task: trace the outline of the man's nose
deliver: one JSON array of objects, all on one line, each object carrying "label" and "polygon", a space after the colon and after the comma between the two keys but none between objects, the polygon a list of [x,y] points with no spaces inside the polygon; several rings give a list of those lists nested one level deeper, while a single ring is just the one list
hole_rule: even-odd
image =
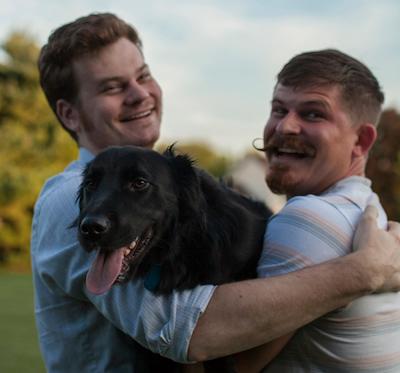
[{"label": "man's nose", "polygon": [[130,82],[126,92],[125,103],[125,104],[129,105],[133,105],[141,102],[150,96],[149,92],[145,86],[135,81],[131,82]]},{"label": "man's nose", "polygon": [[300,119],[293,113],[288,113],[280,120],[275,129],[275,131],[279,132],[283,134],[299,134],[301,131],[301,126]]}]

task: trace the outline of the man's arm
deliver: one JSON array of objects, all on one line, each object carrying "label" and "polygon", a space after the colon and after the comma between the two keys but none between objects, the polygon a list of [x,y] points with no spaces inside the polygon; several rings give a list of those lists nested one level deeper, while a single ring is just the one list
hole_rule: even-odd
[{"label": "man's arm", "polygon": [[205,312],[200,318],[195,328],[189,345],[188,358],[195,361],[200,361],[231,354],[260,345],[295,330],[328,312],[345,305],[358,297],[380,290],[398,290],[400,286],[400,225],[396,223],[389,223],[390,233],[377,229],[376,221],[377,211],[371,206],[363,215],[355,237],[355,246],[359,250],[345,257],[340,258],[290,274],[266,279],[258,279],[222,285],[216,289]]},{"label": "man's arm", "polygon": [[272,341],[257,347],[239,353],[234,355],[234,359],[235,369],[236,373],[256,373],[260,372],[279,354],[295,333],[291,333],[280,337]]},{"label": "man's arm", "polygon": [[[80,248],[74,230],[66,229],[76,217],[75,192],[80,179],[70,178],[69,182],[58,183],[56,188],[48,190],[35,214],[36,218],[33,231],[32,250],[33,267],[41,286],[47,293],[38,307],[50,312],[56,308],[53,300],[50,307],[46,306],[51,292],[58,301],[59,310],[64,309],[63,303],[67,298],[71,302],[88,300],[115,326],[145,346],[169,358],[183,362],[187,361],[187,351],[191,361],[229,354],[264,343],[296,328],[330,310],[348,302],[363,291],[367,292],[378,288],[389,275],[392,268],[399,269],[399,258],[389,258],[390,249],[394,253],[396,248],[395,239],[389,235],[380,237],[383,233],[371,234],[366,230],[368,237],[359,247],[366,247],[367,255],[354,255],[339,275],[340,263],[331,265],[327,274],[322,268],[319,276],[328,284],[320,286],[320,291],[331,282],[342,280],[343,291],[338,287],[330,291],[334,293],[331,298],[325,293],[323,297],[316,296],[307,302],[295,292],[301,292],[303,287],[312,289],[318,276],[306,270],[304,276],[300,271],[295,275],[283,276],[281,281],[276,279],[256,280],[223,285],[216,289],[213,297],[214,286],[203,286],[191,291],[177,292],[168,297],[158,297],[143,288],[141,281],[131,281],[121,286],[116,286],[102,296],[85,295],[84,278],[89,266],[90,256]],[[305,310],[299,315],[292,312],[303,301]],[[58,327],[62,331],[68,332],[68,322],[63,322]],[[286,326],[285,320],[291,318],[300,320]],[[356,279],[351,271],[353,266],[360,275]],[[298,284],[295,276],[304,277],[303,284]],[[321,310],[325,297],[329,299],[329,303]],[[348,272],[349,284],[346,284],[344,272]],[[396,278],[392,285],[397,286],[400,280]],[[388,244],[381,247],[381,239]],[[381,251],[383,255],[377,255],[375,250]],[[317,298],[319,309],[315,308]],[[369,260],[368,255],[377,259]],[[278,326],[277,321],[286,327]],[[263,335],[259,334],[262,327]]]},{"label": "man's arm", "polygon": [[[286,205],[269,222],[267,226],[262,253],[258,265],[258,277],[273,277],[283,275],[340,257],[350,253],[353,235],[355,229],[347,215],[344,215],[342,210],[323,198],[306,196],[299,196],[288,201]],[[265,344],[235,355],[235,367],[238,372],[258,372],[276,357],[293,335],[294,330],[291,334],[287,334]],[[362,213],[354,207],[354,220]],[[336,198],[335,203],[339,203]]]}]

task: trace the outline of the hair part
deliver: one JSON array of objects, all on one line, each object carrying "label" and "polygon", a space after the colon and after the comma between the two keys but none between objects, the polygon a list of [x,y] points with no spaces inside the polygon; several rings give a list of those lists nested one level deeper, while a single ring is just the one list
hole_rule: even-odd
[{"label": "hair part", "polygon": [[65,127],[58,115],[56,106],[59,99],[63,99],[71,103],[75,102],[78,95],[79,85],[74,74],[73,66],[73,62],[84,56],[92,54],[113,43],[122,38],[126,38],[136,45],[141,52],[142,50],[142,43],[138,34],[135,28],[111,13],[95,13],[77,19],[56,29],[49,37],[47,43],[42,48],[40,52],[38,63],[40,78],[40,83],[50,106],[64,128],[76,142],[78,138],[74,132]]},{"label": "hair part", "polygon": [[376,78],[368,68],[364,64],[352,57],[344,53],[334,49],[323,49],[325,50],[306,52],[295,56],[284,66],[277,76],[277,84],[297,88],[303,88],[317,86],[331,86],[336,85],[340,87],[343,102],[355,123],[368,122],[376,126],[379,120],[384,100],[384,95]]}]

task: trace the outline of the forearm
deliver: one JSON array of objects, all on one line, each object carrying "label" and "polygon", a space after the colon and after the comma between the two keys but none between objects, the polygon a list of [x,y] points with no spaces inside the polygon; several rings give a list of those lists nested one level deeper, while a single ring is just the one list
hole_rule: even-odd
[{"label": "forearm", "polygon": [[277,356],[292,337],[295,333],[290,333],[265,344],[243,352],[234,355],[235,367],[235,371],[238,373],[256,373],[261,371],[265,367]]},{"label": "forearm", "polygon": [[315,319],[332,310],[345,305],[354,299],[375,290],[380,284],[379,271],[372,268],[367,268],[371,263],[365,259],[365,254],[355,253],[345,257],[286,275],[265,279],[259,279],[222,285],[217,288],[206,310],[199,320],[192,336],[189,347],[188,356],[190,360],[200,361],[231,354],[260,345],[297,329]]}]

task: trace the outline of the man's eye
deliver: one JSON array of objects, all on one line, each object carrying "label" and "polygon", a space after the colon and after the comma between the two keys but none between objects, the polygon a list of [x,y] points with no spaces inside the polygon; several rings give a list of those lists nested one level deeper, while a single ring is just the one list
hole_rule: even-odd
[{"label": "man's eye", "polygon": [[316,111],[308,111],[303,113],[303,117],[308,120],[319,120],[323,118],[325,118],[324,117],[323,113]]},{"label": "man's eye", "polygon": [[138,81],[141,82],[147,81],[151,79],[152,77],[151,73],[149,72],[151,71],[146,71],[144,72],[139,76]]},{"label": "man's eye", "polygon": [[144,190],[148,188],[150,184],[146,179],[142,178],[136,178],[128,183],[128,189],[131,191],[140,191]]},{"label": "man's eye", "polygon": [[108,94],[116,93],[122,91],[123,88],[122,85],[109,85],[102,88],[104,89],[102,91],[105,93],[110,93]]},{"label": "man's eye", "polygon": [[282,107],[276,106],[278,107],[272,107],[271,109],[271,113],[272,115],[281,117],[285,115],[287,112],[287,110]]}]

